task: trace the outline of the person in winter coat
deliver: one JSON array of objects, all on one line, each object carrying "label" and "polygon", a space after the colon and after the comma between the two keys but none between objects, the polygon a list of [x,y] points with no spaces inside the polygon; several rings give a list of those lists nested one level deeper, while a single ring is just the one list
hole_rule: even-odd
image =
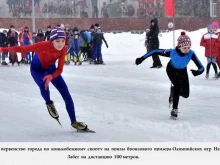
[{"label": "person in winter coat", "polygon": [[102,56],[102,40],[104,41],[107,48],[108,48],[108,45],[101,30],[101,27],[98,27],[97,31],[93,39],[93,45],[94,53],[92,57],[92,62],[91,60],[90,64],[104,64]]},{"label": "person in winter coat", "polygon": [[[7,33],[7,37],[8,39],[11,35],[11,30],[13,29],[14,30],[15,29],[14,25],[11,25]],[[15,30],[15,35],[18,36],[18,34]]]},{"label": "person in winter coat", "polygon": [[[14,25],[11,25],[7,33],[7,38],[8,38],[8,41],[9,41],[9,39],[12,37],[12,38],[15,37],[15,38],[18,38],[18,33],[15,31],[15,28]],[[9,53],[9,62],[11,63],[12,62],[11,59],[13,59],[11,58],[12,53]],[[11,35],[13,29],[13,35]],[[10,42],[8,42],[9,44],[8,46],[10,46]],[[18,42],[15,43],[18,44]],[[14,43],[14,42],[11,42]],[[14,36],[12,37],[12,36]]]},{"label": "person in winter coat", "polygon": [[[8,47],[8,40],[6,34],[7,36],[7,30],[3,30],[3,33],[0,32],[0,47]],[[5,52],[3,53],[2,53],[0,61],[1,61],[1,65],[8,65],[5,61],[6,55],[9,53]]]},{"label": "person in winter coat", "polygon": [[[43,32],[42,29],[38,29],[37,34],[36,33],[32,33],[33,37],[32,35],[32,41],[33,45],[35,43],[43,42],[45,37]],[[35,53],[36,52],[32,52],[32,60],[33,58],[33,57]]]},{"label": "person in winter coat", "polygon": [[198,68],[198,70],[191,70],[191,71],[194,76],[198,76],[204,72],[204,68],[200,61],[197,57],[194,51],[190,49],[191,47],[191,39],[184,33],[186,32],[181,32],[181,36],[178,37],[178,44],[176,48],[174,49],[157,49],[149,52],[141,57],[136,59],[135,63],[138,65],[142,63],[145,59],[151,56],[154,56],[158,54],[162,56],[169,57],[170,57],[170,60],[167,65],[166,71],[169,78],[172,84],[170,93],[169,102],[173,104],[173,108],[171,112],[171,116],[175,118],[178,116],[178,111],[179,97],[181,96],[185,98],[189,98],[189,82],[187,70],[187,66],[191,59],[194,62]]},{"label": "person in winter coat", "polygon": [[45,37],[43,32],[42,29],[38,29],[37,36],[35,38],[35,43],[36,43],[44,41],[44,39]]},{"label": "person in winter coat", "polygon": [[92,14],[92,18],[98,18],[98,11],[99,13],[98,8],[98,0],[91,0],[92,7],[93,9]]},{"label": "person in winter coat", "polygon": [[216,62],[216,58],[218,55],[218,45],[219,41],[218,39],[218,35],[215,34],[214,26],[213,25],[209,25],[208,28],[208,33],[204,34],[201,39],[200,46],[206,47],[205,48],[205,55],[207,59],[206,74],[206,79],[210,78],[209,77],[209,72],[211,64],[214,68],[215,74],[216,79],[218,75]]},{"label": "person in winter coat", "polygon": [[[21,40],[23,43],[23,45],[31,45],[32,43],[32,34],[33,33],[29,32],[29,28],[26,26],[24,29],[24,31],[22,35]],[[30,64],[31,62],[31,56],[30,52],[26,52],[26,64]]]},{"label": "person in winter coat", "polygon": [[[92,53],[88,56],[92,58],[93,53],[94,55],[94,49],[95,51],[94,47],[94,43],[93,42],[94,36],[96,35],[96,31],[98,30],[95,30],[95,26],[92,24],[90,28],[91,40],[91,44],[90,42],[91,46],[90,45],[91,50],[90,53]],[[91,59],[90,58],[90,60],[91,60]]]},{"label": "person in winter coat", "polygon": [[87,45],[86,46],[87,58],[89,59],[93,58],[91,56],[92,53],[91,52],[91,43],[92,37],[90,33],[86,30],[82,30],[81,29],[80,34],[82,38],[86,43]]},{"label": "person in winter coat", "polygon": [[86,30],[81,30],[80,33],[81,42],[80,47],[80,56],[82,56],[83,60],[84,61],[88,61],[89,60],[88,57],[88,50],[87,45],[88,47],[87,40],[86,36],[82,33]]},{"label": "person in winter coat", "polygon": [[107,5],[106,2],[103,2],[103,5],[101,9],[101,16],[104,18],[109,18],[108,9],[110,6],[111,5]]},{"label": "person in winter coat", "polygon": [[70,41],[70,45],[69,43],[70,49],[70,54],[73,58],[73,60],[75,64],[76,66],[78,61],[79,62],[78,65],[81,65],[82,63],[82,59],[81,55],[80,48],[82,44],[82,40],[78,31],[78,29],[76,26],[73,30],[73,34],[71,34]]},{"label": "person in winter coat", "polygon": [[[19,45],[22,46],[23,46],[23,42],[22,38],[24,31],[24,27],[21,27],[19,30],[19,36],[18,34],[19,41]],[[21,61],[19,62],[23,63],[26,63],[26,54],[25,53],[21,53]]]},{"label": "person in winter coat", "polygon": [[[18,46],[18,34],[17,36],[16,32],[14,28],[12,28],[10,34],[8,38],[8,44],[10,47],[17,46]],[[18,66],[19,64],[18,57],[16,51],[11,51],[13,52],[10,52],[10,57],[12,65],[13,67],[15,62],[17,62]],[[9,51],[5,51],[8,52],[9,52]],[[5,49],[7,49],[6,47]]]},{"label": "person in winter coat", "polygon": [[44,41],[49,41],[50,40],[51,26],[49,26],[51,25],[47,26],[47,31],[46,29]]},{"label": "person in winter coat", "polygon": [[[159,31],[158,21],[157,18],[155,18],[151,20],[150,31],[147,33],[146,34],[148,43],[147,44],[147,48],[148,52],[153,51],[151,50],[159,49],[159,41],[158,37]],[[153,66],[149,68],[161,68],[162,66],[160,59],[158,55],[154,55],[153,57],[152,55],[153,62]]]},{"label": "person in winter coat", "polygon": [[[78,130],[87,130],[87,126],[84,122],[79,122],[76,120],[74,104],[71,96],[67,86],[61,74],[63,70],[65,55],[66,55],[65,40],[65,33],[61,28],[56,27],[52,29],[50,37],[50,41],[45,41],[30,45],[24,46],[18,46],[7,48],[0,48],[0,52],[13,52],[11,51],[20,52],[36,52],[30,66],[30,71],[33,78],[36,84],[39,88],[42,96],[46,103],[46,106],[50,115],[59,122],[59,115],[55,107],[54,102],[50,98],[49,83],[51,82],[60,93],[65,103],[67,112],[68,112],[72,127]],[[58,66],[55,64],[58,59]]]},{"label": "person in winter coat", "polygon": [[60,25],[61,29],[64,28],[63,31],[64,29],[66,36],[66,42],[65,40],[66,47],[67,51],[68,49],[65,59],[65,64],[69,65],[70,63],[71,57],[69,49],[68,51],[69,43],[69,39],[71,31],[69,26],[67,23],[66,25],[62,24]]}]

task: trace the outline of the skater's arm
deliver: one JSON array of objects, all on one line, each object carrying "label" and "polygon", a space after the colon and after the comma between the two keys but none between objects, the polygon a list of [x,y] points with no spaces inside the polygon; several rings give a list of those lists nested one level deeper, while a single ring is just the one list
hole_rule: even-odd
[{"label": "skater's arm", "polygon": [[58,62],[57,70],[52,74],[51,75],[53,79],[57,77],[62,73],[65,60],[66,50],[66,48],[64,48],[61,53],[62,54],[59,59]]},{"label": "skater's arm", "polygon": [[137,66],[138,65],[141,63],[147,58],[154,55],[160,55],[166,57],[170,57],[170,53],[172,49],[157,49],[155,50],[154,50],[150,52],[149,52],[143,56],[139,58],[137,58],[135,62]]},{"label": "skater's arm", "polygon": [[198,58],[197,57],[195,53],[193,53],[192,58],[191,58],[198,68],[198,71],[204,71],[204,68],[202,64]]},{"label": "skater's arm", "polygon": [[192,61],[193,59],[193,61],[198,68],[198,70],[191,70],[194,76],[196,76],[202,74],[204,71],[204,67],[200,61],[197,57],[195,53],[194,52],[191,58]]},{"label": "skater's arm", "polygon": [[19,53],[26,52],[38,52],[39,48],[38,47],[44,42],[40,42],[32,45],[22,46],[15,46],[3,48],[1,48],[2,50],[2,52],[21,52]]},{"label": "skater's arm", "polygon": [[166,57],[170,57],[170,55],[171,49],[157,49],[155,50],[154,50],[145,54],[144,56],[144,60],[145,59],[151,56],[156,55],[160,55]]}]

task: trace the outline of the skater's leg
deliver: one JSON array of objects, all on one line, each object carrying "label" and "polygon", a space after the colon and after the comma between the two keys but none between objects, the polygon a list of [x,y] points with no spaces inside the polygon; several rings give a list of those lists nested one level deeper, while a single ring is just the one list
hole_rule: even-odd
[{"label": "skater's leg", "polygon": [[35,55],[32,61],[30,69],[31,74],[34,80],[40,89],[41,94],[46,103],[46,104],[50,104],[53,102],[50,99],[50,94],[49,87],[47,88],[49,89],[45,90],[45,81],[44,83],[43,78],[45,75],[46,70],[44,69],[40,63],[40,62],[37,55]]},{"label": "skater's leg", "polygon": [[179,100],[180,94],[180,85],[178,81],[176,80],[178,79],[172,79],[172,83],[174,87],[173,96],[173,109],[178,109]]},{"label": "skater's leg", "polygon": [[167,74],[170,80],[173,85],[173,108],[177,109],[178,107],[180,92],[180,84],[177,78],[176,68],[175,70],[171,65],[171,63],[168,63],[167,68]]},{"label": "skater's leg", "polygon": [[72,123],[74,123],[76,121],[75,112],[74,104],[72,98],[70,94],[67,86],[64,80],[61,75],[57,77],[51,81],[52,83],[59,92],[61,95],[65,103],[67,111],[69,115],[71,122]]},{"label": "skater's leg", "polygon": [[188,76],[187,70],[185,70],[178,75],[180,86],[180,96],[182,96],[184,98],[188,98],[190,93],[189,81]]},{"label": "skater's leg", "polygon": [[187,71],[188,70],[184,69],[180,71],[177,71],[176,76],[173,78],[172,83],[174,84],[174,88],[173,103],[173,107],[174,109],[178,109],[179,97],[180,96],[185,97],[183,98],[188,98],[189,96],[190,89],[189,86],[189,81]]},{"label": "skater's leg", "polygon": [[175,74],[174,72],[170,74],[169,73],[169,77],[174,86],[173,101],[173,109],[178,109],[179,99],[180,95],[181,96],[188,99],[190,90],[189,85],[189,81],[187,71],[188,70],[184,69],[179,71],[179,69]]}]

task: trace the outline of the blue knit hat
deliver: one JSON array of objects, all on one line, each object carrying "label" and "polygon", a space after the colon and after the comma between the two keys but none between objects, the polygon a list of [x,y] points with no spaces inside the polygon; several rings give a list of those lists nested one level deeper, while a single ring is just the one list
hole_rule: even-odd
[{"label": "blue knit hat", "polygon": [[50,36],[50,40],[51,42],[55,40],[56,39],[61,38],[66,39],[66,35],[64,31],[65,30],[63,30],[59,27],[54,27],[51,31]]}]

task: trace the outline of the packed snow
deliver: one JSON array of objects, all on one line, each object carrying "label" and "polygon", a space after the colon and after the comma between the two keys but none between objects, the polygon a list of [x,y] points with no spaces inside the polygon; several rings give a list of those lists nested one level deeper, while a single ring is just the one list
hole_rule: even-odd
[{"label": "packed snow", "polygon": [[[188,99],[180,98],[179,109],[179,120],[174,120],[170,119],[170,114],[171,108],[168,107],[168,102],[170,83],[166,73],[166,65],[170,58],[160,57],[163,67],[159,69],[149,69],[152,64],[152,57],[148,58],[139,66],[134,65],[135,59],[145,54],[147,49],[144,46],[145,34],[119,33],[121,34],[105,33],[105,37],[109,45],[108,50],[103,43],[103,59],[107,65],[91,65],[87,62],[83,62],[82,66],[76,66],[72,63],[64,68],[62,75],[66,82],[73,98],[75,105],[77,120],[85,122],[92,129],[96,131],[96,134],[88,133],[77,133],[71,129],[69,117],[65,109],[64,101],[56,89],[50,84],[51,99],[54,101],[60,116],[61,127],[48,113],[45,103],[40,94],[38,87],[33,80],[30,74],[29,65],[25,65],[10,67],[0,67],[0,133],[0,141],[3,142],[132,142],[215,142],[220,141],[220,92],[220,80],[213,79],[214,73],[212,67],[210,70],[210,79],[205,80],[205,74],[195,77],[191,74],[190,69],[197,69],[196,65],[192,62],[188,65],[188,70],[190,85],[190,96]],[[192,43],[192,48],[205,67],[207,62],[204,53],[204,48],[200,46],[200,40],[206,29],[205,28],[197,31],[185,33],[191,37]],[[173,48],[173,32],[161,33],[160,42],[160,48]],[[175,34],[176,39],[182,30],[177,30]]]}]

